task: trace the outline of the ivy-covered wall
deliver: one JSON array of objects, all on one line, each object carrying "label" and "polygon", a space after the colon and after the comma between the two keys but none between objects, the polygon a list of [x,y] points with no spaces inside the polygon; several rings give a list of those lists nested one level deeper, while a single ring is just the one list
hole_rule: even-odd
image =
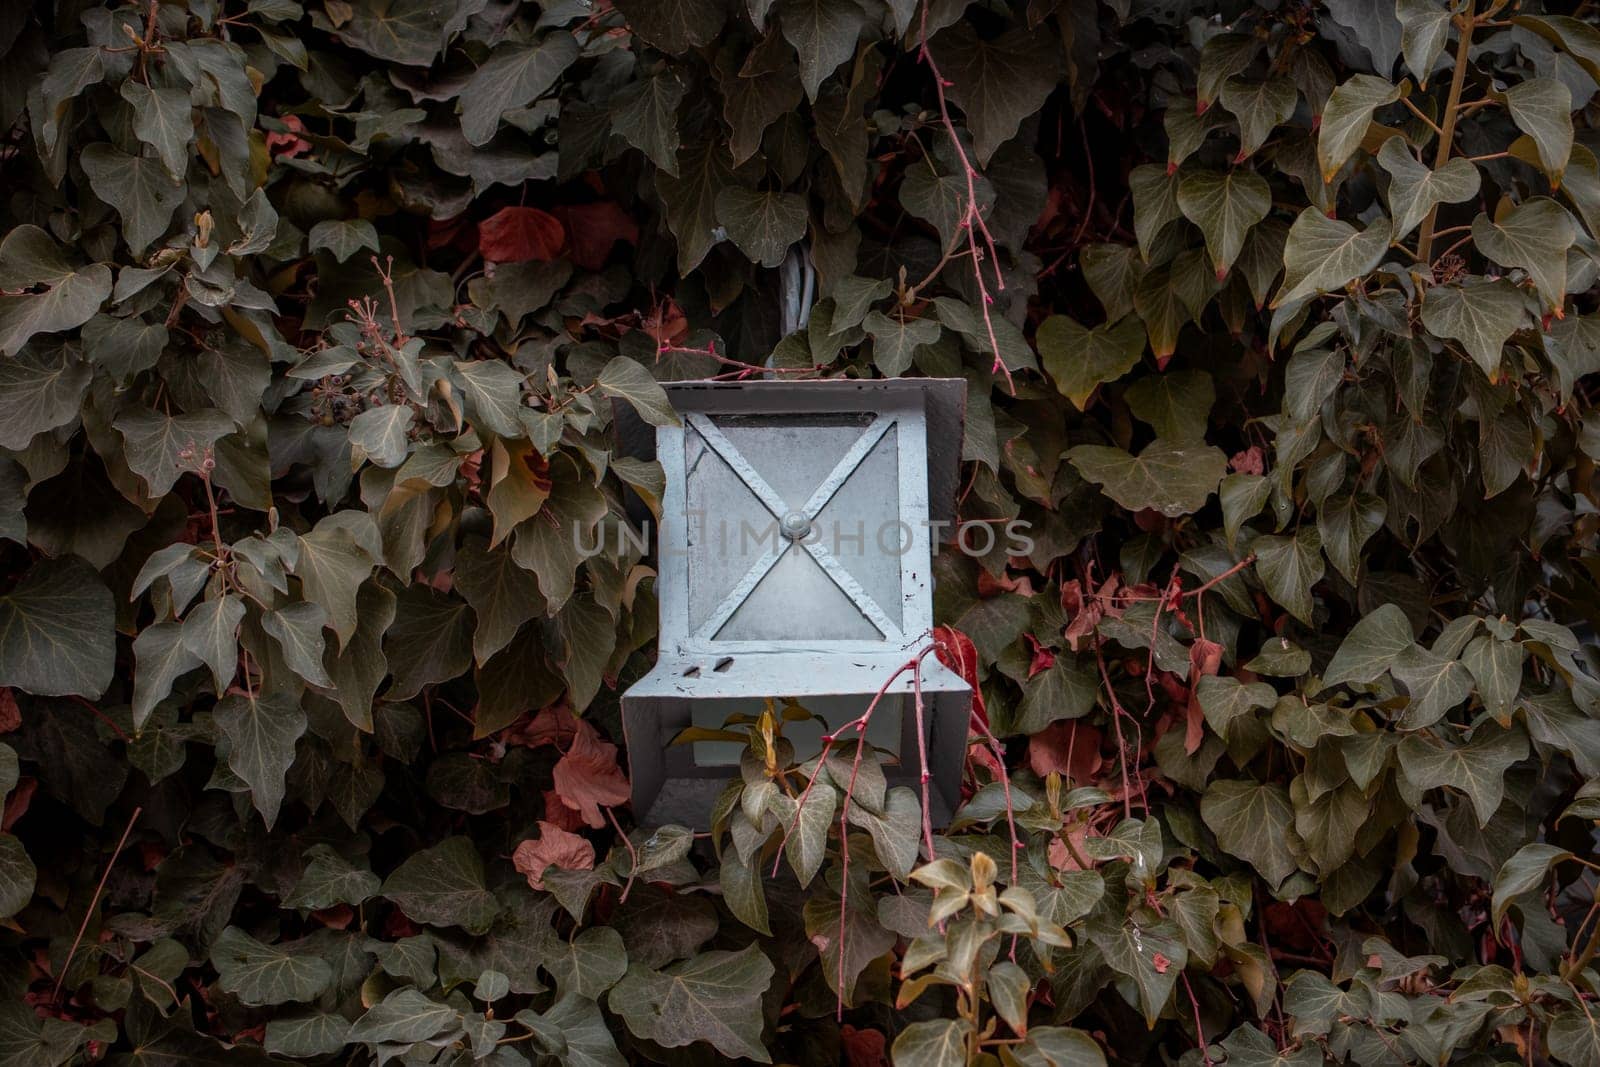
[{"label": "ivy-covered wall", "polygon": [[[1542,0],[10,0],[0,22],[0,1067],[284,1062],[526,1065],[654,1063],[1364,1065],[1600,1063],[1595,824],[1600,818],[1599,488],[1600,8]],[[961,811],[940,833],[841,722],[824,758],[795,762],[791,705],[729,728],[750,747],[710,832],[633,828],[617,698],[654,655],[656,561],[616,533],[635,506],[660,507],[662,470],[619,452],[612,404],[671,422],[659,380],[751,376],[771,358],[785,377],[935,375],[968,381],[959,518],[1028,526],[1031,548],[939,556],[933,655],[976,687]]]}]

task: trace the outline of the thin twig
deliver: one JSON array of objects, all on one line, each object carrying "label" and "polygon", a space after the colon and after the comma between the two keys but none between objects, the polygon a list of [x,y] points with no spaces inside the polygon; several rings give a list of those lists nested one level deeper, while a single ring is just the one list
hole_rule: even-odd
[{"label": "thin twig", "polygon": [[62,985],[85,933],[91,917],[95,912],[112,868],[123,850],[133,827],[142,812],[142,807],[136,807],[133,812],[109,861],[104,870],[66,958],[57,977],[52,999],[59,1000]]}]

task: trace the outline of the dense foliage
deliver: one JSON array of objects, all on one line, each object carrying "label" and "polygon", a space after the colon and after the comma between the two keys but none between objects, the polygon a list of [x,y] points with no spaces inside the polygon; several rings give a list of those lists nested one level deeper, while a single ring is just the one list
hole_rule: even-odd
[{"label": "dense foliage", "polygon": [[[1600,1062],[1594,827],[1600,816],[1600,482],[1600,312],[1600,36],[1592,3],[1546,13],[1538,0],[303,0],[21,0],[0,5],[0,733],[0,1064],[669,1062],[1285,1065]],[[660,468],[616,454],[612,403],[670,421],[657,380],[748,374],[772,354],[789,375],[959,375],[969,381],[961,518],[1030,523],[1027,556],[941,554],[932,651],[978,686],[963,808],[947,831],[927,836],[914,790],[885,788],[877,753],[844,745],[797,767],[778,712],[735,727],[751,746],[710,835],[630,829],[616,693],[649,665],[656,622],[652,560],[615,536],[585,559],[567,533],[611,530],[661,493]]]}]

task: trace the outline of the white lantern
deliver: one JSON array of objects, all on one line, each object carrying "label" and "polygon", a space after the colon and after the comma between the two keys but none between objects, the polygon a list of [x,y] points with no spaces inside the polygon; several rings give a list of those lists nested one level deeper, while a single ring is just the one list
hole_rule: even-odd
[{"label": "white lantern", "polygon": [[[675,382],[664,387],[682,425],[655,429],[653,450],[666,475],[658,539],[659,655],[653,669],[621,697],[636,817],[643,824],[709,825],[714,800],[738,769],[738,744],[712,741],[673,744],[687,726],[719,727],[733,714],[759,715],[767,699],[793,699],[823,721],[785,724],[801,761],[820,751],[822,734],[860,716],[886,681],[932,640],[932,546],[953,535],[966,383],[957,379]],[[920,666],[931,819],[946,822],[958,801],[971,695],[964,682],[929,655]],[[890,782],[919,788],[921,771],[911,670],[897,676],[872,716],[865,738],[882,752]],[[650,429],[619,407],[619,429],[635,452],[650,455]]]}]

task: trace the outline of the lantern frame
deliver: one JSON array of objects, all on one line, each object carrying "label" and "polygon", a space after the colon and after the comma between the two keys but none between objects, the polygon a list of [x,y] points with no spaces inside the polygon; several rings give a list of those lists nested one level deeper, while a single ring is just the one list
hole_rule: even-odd
[{"label": "lantern frame", "polygon": [[[621,697],[635,817],[643,826],[673,822],[706,829],[717,797],[739,767],[698,762],[693,745],[670,743],[691,722],[696,702],[821,697],[859,702],[858,714],[915,651],[926,646],[932,630],[932,553],[941,528],[953,538],[966,386],[964,379],[812,380],[662,383],[681,425],[647,427],[628,406],[618,404],[616,421],[623,452],[660,461],[665,477],[657,539],[660,634],[656,666]],[[871,458],[879,475],[892,465],[896,498],[890,509],[912,538],[899,554],[898,599],[889,610],[874,600],[826,545],[784,538],[744,567],[731,587],[714,589],[715,610],[691,606],[697,533],[690,513],[691,483],[701,462],[719,464],[715,489],[751,494],[771,521],[784,528],[816,521]],[[931,656],[922,659],[923,738],[916,738],[912,672],[902,673],[884,692],[901,703],[897,763],[884,767],[890,785],[920,785],[919,752],[928,752],[930,820],[942,826],[957,807],[972,695],[966,683]],[[808,555],[855,610],[877,631],[877,639],[809,635],[751,640],[718,636],[785,554]],[[809,430],[841,423],[856,428],[854,436],[799,506],[794,492],[780,495],[719,426],[745,418],[787,420]],[[844,430],[833,445],[844,446]]]}]

